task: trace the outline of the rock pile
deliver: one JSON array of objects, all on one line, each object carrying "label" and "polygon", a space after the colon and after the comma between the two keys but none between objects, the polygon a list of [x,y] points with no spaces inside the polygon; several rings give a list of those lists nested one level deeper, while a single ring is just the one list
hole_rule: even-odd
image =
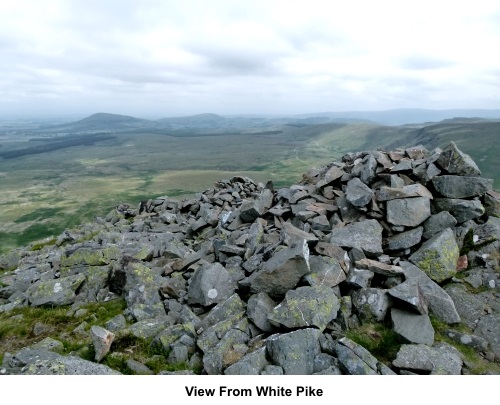
[{"label": "rock pile", "polygon": [[[166,197],[144,201],[136,208],[121,204],[105,217],[59,236],[53,245],[35,251],[20,249],[0,258],[0,269],[8,270],[0,275],[0,313],[24,306],[70,306],[74,312],[86,302],[103,302],[124,296],[127,306],[125,313],[87,331],[97,346],[96,361],[113,351],[113,337],[135,336],[152,343],[172,363],[184,363],[207,374],[459,374],[467,370],[463,355],[451,344],[436,341],[431,317],[449,326],[448,338],[473,349],[491,361],[500,361],[500,275],[498,269],[500,229],[500,197],[492,188],[492,180],[481,178],[479,168],[451,142],[444,150],[429,151],[420,146],[407,149],[351,153],[321,169],[311,169],[300,184],[275,190],[272,183],[258,184],[243,176],[217,182],[215,187],[182,202]],[[22,349],[18,354],[6,354],[2,366],[7,373],[114,373],[103,365],[61,355],[45,345]],[[392,361],[384,363],[345,335],[362,325],[376,323],[388,324],[404,343]],[[466,324],[472,333],[459,332],[458,324]]]}]

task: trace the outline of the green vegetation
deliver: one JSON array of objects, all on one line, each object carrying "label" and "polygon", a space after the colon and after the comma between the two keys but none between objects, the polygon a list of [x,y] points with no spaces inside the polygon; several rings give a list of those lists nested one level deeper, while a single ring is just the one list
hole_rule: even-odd
[{"label": "green vegetation", "polygon": [[[62,340],[66,354],[79,350],[88,345],[88,342],[83,342],[78,337],[71,334],[74,329],[83,322],[86,322],[86,330],[95,325],[102,325],[110,319],[124,311],[126,304],[122,298],[103,303],[92,303],[80,307],[87,310],[86,314],[81,317],[75,317],[68,313],[69,307],[46,308],[38,307],[27,307],[17,308],[8,313],[0,314],[0,355],[2,356],[7,352],[13,353],[22,348],[33,344],[48,336],[58,339],[62,336],[67,336]],[[38,336],[34,336],[33,329],[36,323],[46,324],[46,330]]]},{"label": "green vegetation", "polygon": [[445,331],[451,329],[458,332],[466,334],[473,334],[472,330],[462,323],[451,326],[438,320],[435,316],[430,315],[430,319],[435,332],[435,341],[440,342],[445,342],[456,348],[462,355],[465,363],[471,374],[481,375],[488,371],[498,374],[500,371],[500,367],[499,365],[486,360],[472,348],[457,342],[451,339],[446,335]]},{"label": "green vegetation", "polygon": [[389,364],[395,359],[401,345],[405,343],[403,339],[398,335],[392,329],[385,325],[380,323],[374,324],[367,323],[355,329],[352,329],[346,332],[347,337],[365,348],[380,361]]},{"label": "green vegetation", "polygon": [[[63,354],[67,355],[74,354],[86,360],[93,361],[95,354],[90,338],[73,333],[74,329],[83,324],[83,330],[86,334],[93,325],[103,326],[109,320],[118,314],[122,314],[126,307],[126,302],[122,298],[103,303],[90,303],[79,308],[86,310],[84,315],[77,317],[66,307],[53,308],[29,307],[17,308],[8,313],[0,314],[0,364],[6,352],[14,353],[23,347],[29,346],[47,337],[51,337],[61,341],[64,347]],[[165,351],[160,346],[152,344],[152,339],[142,339],[129,334],[122,336],[117,336],[112,345],[112,351],[100,362],[125,374],[133,374],[125,362],[129,359],[133,359],[147,365],[155,374],[163,370],[169,371],[185,370],[190,367],[186,364],[168,364]],[[41,323],[45,325],[45,331],[36,337],[32,331],[36,323]]]}]

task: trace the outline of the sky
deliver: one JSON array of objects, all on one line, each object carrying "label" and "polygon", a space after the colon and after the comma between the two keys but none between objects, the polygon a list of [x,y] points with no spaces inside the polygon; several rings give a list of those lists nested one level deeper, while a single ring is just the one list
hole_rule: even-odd
[{"label": "sky", "polygon": [[436,109],[469,108],[500,109],[500,2],[496,0],[455,1],[315,0],[192,1],[188,0],[0,0],[0,115],[36,116],[74,114],[85,116],[97,112],[124,114],[147,118],[179,116],[210,112],[220,114],[294,114],[330,111],[382,110],[396,108],[423,108]]}]

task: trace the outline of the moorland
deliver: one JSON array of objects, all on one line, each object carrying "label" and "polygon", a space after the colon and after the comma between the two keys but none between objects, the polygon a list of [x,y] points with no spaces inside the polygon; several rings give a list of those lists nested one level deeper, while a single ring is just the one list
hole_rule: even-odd
[{"label": "moorland", "polygon": [[120,115],[99,113],[78,121],[64,122],[31,121],[18,119],[0,122],[0,254],[14,248],[53,235],[98,216],[103,216],[120,203],[136,204],[151,197],[168,196],[182,199],[211,187],[216,180],[241,175],[262,182],[272,180],[276,188],[300,182],[302,174],[312,167],[324,165],[348,152],[422,145],[429,149],[443,147],[453,140],[462,151],[470,155],[480,167],[483,176],[495,179],[494,188],[500,188],[499,136],[500,124],[498,113],[490,118],[455,118],[454,112],[430,115],[442,121],[417,123],[408,120],[418,116],[399,111],[399,115],[347,114],[343,116],[328,113],[297,117],[258,117],[254,116],[224,117],[213,114],[155,120],[148,120]]}]

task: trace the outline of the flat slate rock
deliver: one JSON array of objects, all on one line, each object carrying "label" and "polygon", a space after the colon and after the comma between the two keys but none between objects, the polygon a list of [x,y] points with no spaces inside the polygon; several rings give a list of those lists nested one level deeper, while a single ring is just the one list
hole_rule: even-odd
[{"label": "flat slate rock", "polygon": [[343,247],[354,248],[360,249],[369,254],[373,254],[378,255],[383,253],[382,244],[382,227],[377,220],[370,219],[346,225],[345,227],[332,229],[330,240],[330,243]]},{"label": "flat slate rock", "polygon": [[431,347],[422,344],[414,345],[402,345],[398,353],[396,358],[392,363],[395,367],[406,370],[413,371],[418,373],[433,374],[460,375],[463,363],[459,351],[448,344],[443,343],[436,347]]},{"label": "flat slate rock", "polygon": [[74,356],[63,356],[53,352],[42,350],[35,350],[23,349],[15,355],[14,358],[17,365],[22,367],[20,374],[29,375],[120,375],[121,373],[106,366],[88,361]]},{"label": "flat slate rock", "polygon": [[431,215],[430,204],[430,199],[427,197],[416,197],[414,198],[395,199],[387,202],[387,221],[392,224],[398,226],[405,226],[416,227],[426,220]]},{"label": "flat slate rock", "polygon": [[444,197],[458,199],[480,196],[484,195],[487,192],[492,189],[493,180],[479,177],[458,176],[448,175],[442,175],[444,176],[439,176],[432,179],[432,183],[437,191]]},{"label": "flat slate rock", "polygon": [[393,330],[399,335],[410,343],[432,345],[434,342],[434,330],[427,314],[416,314],[394,308],[391,308],[391,318],[393,326]]},{"label": "flat slate rock", "polygon": [[472,219],[480,218],[484,214],[485,210],[480,200],[469,200],[445,198],[436,198],[433,202],[433,213],[437,213],[441,211],[448,211],[456,220],[460,224]]},{"label": "flat slate rock", "polygon": [[449,324],[459,323],[461,318],[456,308],[453,300],[448,293],[444,290],[436,283],[427,276],[424,272],[414,265],[405,261],[399,263],[403,269],[407,282],[412,282],[416,283],[427,303],[428,303],[429,311],[442,321]]}]

